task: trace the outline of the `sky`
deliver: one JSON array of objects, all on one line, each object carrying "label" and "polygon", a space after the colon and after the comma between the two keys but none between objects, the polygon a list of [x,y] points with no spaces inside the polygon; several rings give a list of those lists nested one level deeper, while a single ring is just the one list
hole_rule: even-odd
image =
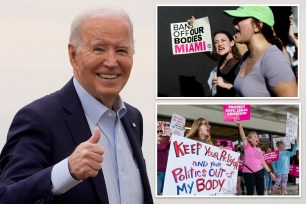
[{"label": "sky", "polygon": [[[156,48],[155,43],[156,29],[156,4],[185,4],[190,3],[200,5],[206,5],[204,0],[185,1],[179,0],[150,1],[134,0],[125,1],[87,0],[22,0],[0,0],[0,92],[1,96],[0,121],[0,151],[5,142],[8,129],[14,116],[19,109],[34,100],[57,90],[64,86],[72,76],[72,69],[69,61],[67,47],[70,25],[74,17],[85,9],[103,6],[114,6],[123,8],[129,14],[134,25],[135,51],[133,69],[129,80],[121,95],[125,101],[136,107],[142,112],[144,120],[144,136],[143,151],[146,161],[153,194],[155,194],[155,138],[156,102],[163,103],[221,103],[225,101],[207,100],[187,100],[181,101],[175,100],[156,100]],[[168,203],[172,201],[179,203],[186,203],[185,199],[168,198],[168,199],[155,198],[157,203]],[[301,100],[287,100],[287,102],[301,102],[305,99],[301,93]],[[189,203],[200,203],[200,199],[194,199]],[[216,0],[213,4],[224,3],[220,0]],[[305,61],[301,53],[301,66]],[[236,1],[235,6],[242,2],[247,3],[246,1]],[[239,199],[237,203],[241,203],[246,199]],[[299,51],[304,54],[305,47]],[[277,3],[288,3],[282,0]],[[261,0],[257,3],[267,3]],[[223,203],[222,199],[215,200]],[[304,19],[302,13],[300,19]]]}]

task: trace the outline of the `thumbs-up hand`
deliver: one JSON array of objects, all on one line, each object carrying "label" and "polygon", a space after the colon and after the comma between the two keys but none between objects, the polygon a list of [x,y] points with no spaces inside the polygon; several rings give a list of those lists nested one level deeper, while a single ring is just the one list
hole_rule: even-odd
[{"label": "thumbs-up hand", "polygon": [[99,142],[100,136],[100,132],[99,128],[96,128],[93,135],[89,138],[88,142],[93,144],[97,144]]},{"label": "thumbs-up hand", "polygon": [[98,143],[100,139],[100,129],[96,128],[93,135],[86,141],[80,144],[75,150],[68,158],[68,165],[70,173],[74,179],[79,180],[83,180],[89,177],[95,177],[98,173],[98,171],[102,168],[101,163],[102,165],[104,151],[103,149]]}]

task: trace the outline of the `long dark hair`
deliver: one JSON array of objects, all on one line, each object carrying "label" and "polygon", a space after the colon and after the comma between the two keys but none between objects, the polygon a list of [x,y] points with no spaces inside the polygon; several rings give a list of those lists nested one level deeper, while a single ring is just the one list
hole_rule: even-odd
[{"label": "long dark hair", "polygon": [[[274,45],[275,45],[282,51],[284,47],[284,45],[281,39],[275,35],[275,33],[273,29],[268,25],[264,23],[263,22],[263,27],[261,28],[261,32],[264,36],[268,42]],[[253,23],[257,24],[258,25],[260,21],[258,19],[252,18],[253,19]]]}]

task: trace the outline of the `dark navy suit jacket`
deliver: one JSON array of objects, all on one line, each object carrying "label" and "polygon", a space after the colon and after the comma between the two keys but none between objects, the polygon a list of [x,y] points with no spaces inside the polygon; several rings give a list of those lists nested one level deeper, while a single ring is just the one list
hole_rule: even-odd
[{"label": "dark navy suit jacket", "polygon": [[[97,176],[93,178],[88,178],[62,195],[58,196],[52,196],[51,170],[54,165],[70,155],[79,144],[89,139],[91,132],[78,96],[71,79],[61,90],[37,100],[21,109],[16,115],[9,130],[7,141],[0,155],[0,204],[14,203],[49,203],[82,204],[109,203],[107,193],[103,172],[100,170]],[[121,120],[130,142],[134,157],[138,165],[140,172],[144,191],[145,203],[149,204],[153,203],[150,187],[147,175],[145,163],[141,149],[143,136],[143,130],[142,117],[139,111],[135,108],[125,103],[127,112]]]}]

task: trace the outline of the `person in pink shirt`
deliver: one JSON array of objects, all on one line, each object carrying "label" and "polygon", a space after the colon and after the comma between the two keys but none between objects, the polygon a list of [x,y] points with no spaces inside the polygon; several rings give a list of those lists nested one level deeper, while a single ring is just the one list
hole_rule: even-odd
[{"label": "person in pink shirt", "polygon": [[157,174],[157,195],[162,195],[162,191],[164,182],[166,169],[168,157],[169,149],[170,132],[165,131],[167,136],[163,137],[163,135],[162,137],[163,131],[159,129],[157,132],[158,136],[157,137]]},{"label": "person in pink shirt", "polygon": [[247,195],[254,195],[255,186],[256,188],[257,195],[264,195],[264,172],[263,167],[268,171],[272,178],[276,178],[272,171],[267,164],[264,159],[262,150],[258,147],[259,139],[257,134],[255,131],[251,131],[246,138],[241,122],[235,120],[234,122],[238,125],[240,136],[243,143],[244,151],[245,155],[244,166],[242,170],[243,176],[244,178],[247,191]]},{"label": "person in pink shirt", "polygon": [[241,144],[237,144],[235,147],[235,151],[239,153],[240,153],[239,162],[238,173],[237,182],[236,195],[242,195],[243,192],[244,194],[244,183],[242,183],[242,172],[244,165],[244,154]]}]

